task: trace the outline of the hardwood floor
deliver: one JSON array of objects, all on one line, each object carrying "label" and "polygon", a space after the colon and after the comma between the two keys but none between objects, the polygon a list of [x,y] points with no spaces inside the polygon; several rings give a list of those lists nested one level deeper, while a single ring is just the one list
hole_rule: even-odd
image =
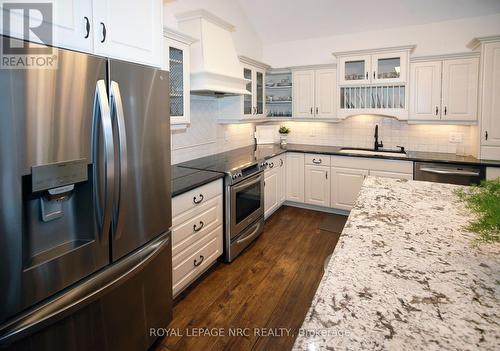
[{"label": "hardwood floor", "polygon": [[[194,350],[290,350],[322,276],[325,259],[333,252],[339,235],[319,228],[324,219],[333,215],[290,207],[281,207],[266,223],[264,232],[255,243],[251,246],[231,264],[218,264],[206,274],[203,278],[180,297],[174,307],[174,319],[168,329],[178,335],[171,335],[158,342],[155,351]],[[264,336],[263,332],[278,332],[284,336]],[[245,335],[240,337],[229,334],[238,331]],[[209,332],[216,335],[194,335]]]}]

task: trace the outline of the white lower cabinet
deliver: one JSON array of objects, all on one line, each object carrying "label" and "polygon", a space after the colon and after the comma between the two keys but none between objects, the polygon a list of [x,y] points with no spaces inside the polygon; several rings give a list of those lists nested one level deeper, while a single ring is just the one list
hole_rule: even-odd
[{"label": "white lower cabinet", "polygon": [[344,210],[351,210],[356,201],[364,180],[369,173],[369,171],[364,169],[352,169],[348,168],[332,167],[331,170],[331,207]]},{"label": "white lower cabinet", "polygon": [[488,167],[486,171],[486,176],[487,180],[493,180],[499,178],[500,178],[500,167]]},{"label": "white lower cabinet", "polygon": [[287,152],[286,157],[286,200],[294,202],[298,202],[303,203],[304,201],[304,154],[300,153]]},{"label": "white lower cabinet", "polygon": [[282,204],[285,200],[285,194],[286,190],[285,186],[286,182],[285,161],[285,154],[267,160],[267,167],[264,173],[264,204],[265,218],[267,218],[275,212]]},{"label": "white lower cabinet", "polygon": [[330,166],[305,165],[305,203],[319,206],[330,207],[330,178],[329,180]]},{"label": "white lower cabinet", "polygon": [[223,252],[223,189],[222,180],[218,180],[172,198],[172,258],[173,280],[173,294],[176,296],[213,264]]}]

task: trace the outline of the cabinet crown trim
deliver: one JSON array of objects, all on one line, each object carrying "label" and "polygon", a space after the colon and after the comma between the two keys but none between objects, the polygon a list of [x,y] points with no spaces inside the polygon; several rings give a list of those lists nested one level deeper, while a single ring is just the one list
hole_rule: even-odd
[{"label": "cabinet crown trim", "polygon": [[490,36],[478,37],[473,39],[466,45],[468,48],[473,50],[480,46],[480,45],[484,43],[500,41],[500,35],[493,35],[495,36]]},{"label": "cabinet crown trim", "polygon": [[267,70],[271,68],[271,66],[259,61],[253,59],[246,56],[238,56],[241,63],[253,66],[260,69]]},{"label": "cabinet crown trim", "polygon": [[355,56],[360,55],[373,54],[385,52],[389,52],[406,51],[410,52],[414,50],[416,46],[417,45],[406,45],[404,46],[387,47],[381,48],[365,49],[359,50],[345,51],[337,52],[333,52],[332,55],[336,57],[349,56]]},{"label": "cabinet crown trim", "polygon": [[178,22],[182,22],[191,20],[196,19],[202,19],[207,20],[231,32],[235,31],[235,26],[230,23],[211,13],[203,9],[196,10],[190,11],[180,13],[175,15]]},{"label": "cabinet crown trim", "polygon": [[297,66],[289,67],[290,71],[306,70],[327,69],[335,69],[337,66],[337,64],[319,64],[317,65],[309,65]]},{"label": "cabinet crown trim", "polygon": [[437,61],[445,60],[458,59],[477,58],[481,57],[479,52],[466,52],[464,53],[456,53],[448,54],[436,55],[424,56],[412,57],[410,58],[410,62],[416,62]]},{"label": "cabinet crown trim", "polygon": [[163,29],[163,36],[167,38],[181,42],[185,44],[190,45],[199,40],[195,38],[185,34],[177,30],[164,26]]}]

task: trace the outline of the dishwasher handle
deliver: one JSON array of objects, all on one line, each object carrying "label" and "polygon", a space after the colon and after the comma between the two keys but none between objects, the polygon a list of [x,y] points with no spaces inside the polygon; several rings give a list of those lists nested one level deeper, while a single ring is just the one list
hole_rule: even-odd
[{"label": "dishwasher handle", "polygon": [[422,167],[419,171],[437,174],[452,175],[467,176],[471,176],[476,177],[480,176],[480,172],[478,171],[473,171],[457,169],[443,168],[438,168]]}]

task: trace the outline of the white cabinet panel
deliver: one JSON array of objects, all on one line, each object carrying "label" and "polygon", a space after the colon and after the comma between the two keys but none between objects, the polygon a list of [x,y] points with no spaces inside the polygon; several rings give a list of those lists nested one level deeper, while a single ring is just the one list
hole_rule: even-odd
[{"label": "white cabinet panel", "polygon": [[298,153],[287,153],[286,158],[286,199],[290,201],[299,202],[304,203],[304,154]]},{"label": "white cabinet panel", "polygon": [[390,172],[384,171],[374,171],[370,170],[369,172],[370,176],[382,177],[385,178],[402,179],[413,180],[413,174],[407,173]]},{"label": "white cabinet panel", "polygon": [[382,53],[371,55],[371,83],[403,83],[406,81],[407,73],[408,52],[396,52],[394,53]]},{"label": "white cabinet panel", "polygon": [[[53,8],[52,21],[48,21],[45,17],[44,21],[53,25],[53,38],[52,45],[57,47],[66,48],[87,52],[92,52],[93,44],[92,0],[52,0]],[[30,20],[30,24],[37,23],[42,20],[42,14],[35,10],[31,11],[31,19],[24,18],[21,11],[17,11],[10,12],[11,30],[11,37],[26,39],[35,42],[42,42],[34,33],[30,33],[28,38],[24,38],[23,31],[23,22]],[[39,1],[37,2],[46,3],[51,1]],[[37,1],[31,1],[28,3],[36,3]]]},{"label": "white cabinet panel", "polygon": [[314,116],[314,90],[315,86],[314,81],[314,70],[306,70],[302,71],[293,71],[293,113],[294,117],[309,118]]},{"label": "white cabinet panel", "polygon": [[321,206],[328,207],[330,206],[330,184],[329,175],[330,167],[325,166],[305,165],[305,203]]},{"label": "white cabinet panel", "polygon": [[368,170],[360,169],[354,169],[331,167],[331,207],[346,210],[351,210],[356,201],[364,180],[368,174]]},{"label": "white cabinet panel", "polygon": [[336,80],[336,69],[323,69],[315,71],[315,87],[316,85],[315,93],[315,116],[321,118],[332,118],[336,117],[336,91],[337,87]]},{"label": "white cabinet panel", "polygon": [[264,198],[264,215],[266,219],[279,205],[279,171],[272,171],[266,172],[264,179],[265,184],[264,185],[264,191],[265,189]]},{"label": "white cabinet panel", "polygon": [[278,187],[279,185],[279,204],[281,205],[286,199],[286,176],[287,178],[286,171],[286,154],[283,154],[278,157],[277,157],[279,164],[280,167],[279,172]]},{"label": "white cabinet panel", "polygon": [[339,69],[339,85],[352,85],[365,84],[371,81],[370,77],[371,65],[371,55],[365,55],[361,56],[339,57],[338,62],[337,68]]},{"label": "white cabinet panel", "polygon": [[97,54],[159,67],[161,63],[160,54],[162,31],[162,0],[156,0],[94,0],[93,5],[94,49]]},{"label": "white cabinet panel", "polygon": [[410,120],[440,120],[441,92],[441,71],[442,61],[431,61],[429,62],[420,62],[411,64],[411,76],[410,80],[411,84],[410,95]]},{"label": "white cabinet panel", "polygon": [[478,79],[479,61],[477,58],[468,59],[446,60],[443,63],[442,92],[442,112],[441,110],[442,119],[458,121],[477,120]]},{"label": "white cabinet panel", "polygon": [[500,168],[496,167],[488,167],[486,171],[486,176],[487,180],[493,180],[499,178],[500,178]]},{"label": "white cabinet panel", "polygon": [[[484,43],[483,56],[483,64],[482,103],[482,131],[481,142],[482,146],[490,147],[500,147],[500,42]],[[493,148],[487,150],[490,156],[500,159],[500,148],[495,152]]]}]

